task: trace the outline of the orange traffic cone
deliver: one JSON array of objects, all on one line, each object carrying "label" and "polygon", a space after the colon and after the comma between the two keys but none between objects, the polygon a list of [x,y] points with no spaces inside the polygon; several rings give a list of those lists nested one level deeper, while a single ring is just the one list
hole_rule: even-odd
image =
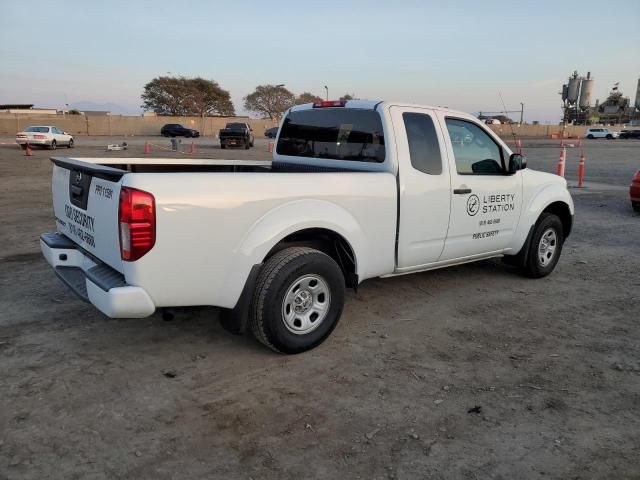
[{"label": "orange traffic cone", "polygon": [[273,142],[268,142],[268,152],[271,153],[273,152]]},{"label": "orange traffic cone", "polygon": [[578,187],[581,188],[583,187],[583,180],[585,172],[585,157],[584,152],[581,152],[578,170]]},{"label": "orange traffic cone", "polygon": [[29,144],[27,143],[26,142],[25,156],[32,156],[32,150]]},{"label": "orange traffic cone", "polygon": [[193,155],[194,153],[195,155],[196,150],[195,143],[192,141],[190,149],[190,152],[189,153]]},{"label": "orange traffic cone", "polygon": [[557,175],[563,177],[564,177],[565,173],[566,148],[563,146],[561,150],[560,155],[559,161],[557,167]]},{"label": "orange traffic cone", "polygon": [[148,141],[145,141],[144,148],[144,154],[149,154],[151,153],[151,149],[150,145]]}]

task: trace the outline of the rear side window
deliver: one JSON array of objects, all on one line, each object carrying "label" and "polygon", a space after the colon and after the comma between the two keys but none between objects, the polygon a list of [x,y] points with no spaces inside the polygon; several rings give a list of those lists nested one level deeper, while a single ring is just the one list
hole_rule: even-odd
[{"label": "rear side window", "polygon": [[276,150],[279,155],[365,162],[383,162],[385,158],[385,149],[383,129],[381,119],[378,113],[372,110],[365,110],[338,108],[323,108],[290,112],[283,123]]},{"label": "rear side window", "polygon": [[431,117],[425,114],[405,112],[403,116],[409,147],[411,163],[415,169],[428,174],[434,175],[438,175],[442,173],[442,160],[437,136],[434,124]]}]

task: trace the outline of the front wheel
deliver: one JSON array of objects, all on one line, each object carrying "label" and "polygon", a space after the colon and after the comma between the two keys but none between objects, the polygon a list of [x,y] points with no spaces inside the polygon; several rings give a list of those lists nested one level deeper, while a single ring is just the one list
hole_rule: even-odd
[{"label": "front wheel", "polygon": [[524,270],[529,277],[536,278],[540,278],[549,275],[554,269],[560,257],[564,240],[563,226],[559,217],[550,213],[543,213],[536,224],[531,241]]},{"label": "front wheel", "polygon": [[322,343],[331,333],[337,325],[343,309],[345,290],[345,282],[343,274],[336,262],[329,256],[315,249],[304,247],[292,247],[280,251],[267,260],[258,275],[252,303],[251,322],[253,334],[261,343],[278,352],[290,354],[300,353],[311,349]]},{"label": "front wheel", "polygon": [[72,139],[70,139],[68,144],[67,146],[69,149],[74,148],[74,140]]},{"label": "front wheel", "polygon": [[590,134],[586,137],[589,139],[593,139],[595,137],[591,134]]}]

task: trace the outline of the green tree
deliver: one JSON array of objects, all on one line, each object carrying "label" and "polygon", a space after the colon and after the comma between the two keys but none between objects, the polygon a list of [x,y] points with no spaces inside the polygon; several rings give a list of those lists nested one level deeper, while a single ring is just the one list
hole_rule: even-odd
[{"label": "green tree", "polygon": [[246,110],[260,114],[267,117],[272,120],[274,119],[278,120],[283,112],[295,104],[295,98],[294,94],[282,86],[270,85],[261,85],[256,87],[255,91],[248,95],[244,99],[244,106]]},{"label": "green tree", "polygon": [[347,100],[352,100],[356,99],[355,97],[355,93],[345,93],[344,95],[340,97],[340,100],[349,101]]},{"label": "green tree", "polygon": [[322,98],[313,94],[309,92],[303,92],[296,97],[295,102],[296,105],[306,104],[307,103],[317,103],[322,101]]},{"label": "green tree", "polygon": [[155,78],[145,85],[143,93],[141,97],[143,101],[142,109],[153,111],[158,114],[179,116],[184,115],[194,115],[201,116],[220,115],[231,116],[235,114],[233,105],[231,101],[229,92],[221,88],[217,82],[199,77],[194,78],[161,76]]}]

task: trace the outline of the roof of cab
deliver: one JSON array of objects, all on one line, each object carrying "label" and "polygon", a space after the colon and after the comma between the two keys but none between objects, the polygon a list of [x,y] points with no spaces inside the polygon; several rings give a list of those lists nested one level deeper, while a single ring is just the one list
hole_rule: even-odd
[{"label": "roof of cab", "polygon": [[[348,108],[369,110],[373,110],[377,108],[384,108],[394,106],[409,108],[424,108],[441,111],[457,115],[476,118],[467,112],[464,112],[451,109],[447,107],[426,105],[414,104],[403,102],[376,100],[348,100],[343,107],[323,107],[326,108]],[[313,109],[313,103],[306,103],[308,104],[297,105],[291,108],[290,111],[297,111]]]}]

